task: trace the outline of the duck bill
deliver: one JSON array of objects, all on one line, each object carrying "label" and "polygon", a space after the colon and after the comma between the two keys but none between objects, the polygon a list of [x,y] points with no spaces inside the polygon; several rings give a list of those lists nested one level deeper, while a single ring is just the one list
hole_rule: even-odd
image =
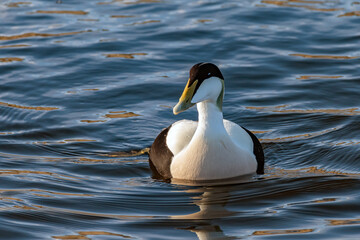
[{"label": "duck bill", "polygon": [[190,79],[189,79],[181,96],[178,103],[174,106],[173,111],[174,114],[176,115],[186,110],[196,104],[192,103],[191,102],[192,98],[195,91],[196,85],[197,87],[198,80],[194,81],[190,87],[189,85]]}]

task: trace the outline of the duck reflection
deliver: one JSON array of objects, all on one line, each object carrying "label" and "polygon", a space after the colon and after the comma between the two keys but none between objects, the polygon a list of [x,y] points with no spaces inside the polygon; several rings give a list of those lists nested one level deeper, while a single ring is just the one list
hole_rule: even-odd
[{"label": "duck reflection", "polygon": [[219,226],[218,225],[214,225],[208,224],[210,225],[202,225],[194,227],[190,227],[186,229],[196,234],[199,240],[223,240],[223,239],[227,240],[234,239],[238,239],[238,238],[231,236],[226,236]]},{"label": "duck reflection", "polygon": [[231,187],[226,187],[220,186],[222,187],[209,187],[197,189],[186,190],[187,193],[202,192],[201,196],[197,197],[194,197],[194,201],[193,203],[199,207],[199,211],[197,212],[185,215],[179,215],[171,216],[172,219],[190,219],[192,220],[197,219],[201,219],[208,220],[225,217],[235,214],[235,212],[230,211],[226,209],[226,204],[230,196],[229,189]]},{"label": "duck reflection", "polygon": [[203,220],[188,227],[182,229],[188,230],[196,234],[199,240],[222,239],[235,239],[234,237],[226,236],[219,225],[213,223],[213,220],[226,217],[232,216],[238,213],[226,208],[228,202],[231,198],[231,193],[237,189],[239,183],[248,182],[252,179],[252,175],[239,178],[235,178],[224,181],[221,181],[222,186],[218,183],[204,182],[187,182],[175,180],[172,180],[172,183],[184,185],[199,186],[203,186],[199,188],[184,190],[188,193],[201,193],[200,196],[193,197],[193,203],[199,207],[199,211],[185,215],[177,215],[171,216],[171,219]]}]

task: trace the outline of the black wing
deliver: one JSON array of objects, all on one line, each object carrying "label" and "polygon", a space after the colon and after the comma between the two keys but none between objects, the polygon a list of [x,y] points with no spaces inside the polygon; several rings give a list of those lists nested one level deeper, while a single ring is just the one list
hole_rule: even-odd
[{"label": "black wing", "polygon": [[171,126],[170,124],[170,126],[166,128],[157,136],[150,149],[149,156],[149,161],[150,167],[153,173],[153,177],[156,178],[162,178],[169,179],[173,176],[171,176],[170,167],[173,156],[173,154],[169,149],[166,143],[166,140],[168,132]]},{"label": "black wing", "polygon": [[257,163],[258,164],[257,169],[257,174],[264,174],[264,164],[265,160],[262,146],[259,140],[258,139],[252,132],[247,129],[243,127],[242,127],[250,136],[251,137],[254,144],[254,147],[253,152],[256,157]]}]

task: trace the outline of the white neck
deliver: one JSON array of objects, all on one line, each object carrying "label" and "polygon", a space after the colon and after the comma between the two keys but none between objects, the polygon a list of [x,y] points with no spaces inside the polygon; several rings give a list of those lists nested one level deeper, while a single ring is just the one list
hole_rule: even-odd
[{"label": "white neck", "polygon": [[216,103],[210,100],[207,101],[205,101],[197,103],[198,117],[198,124],[199,122],[196,133],[197,132],[199,131],[204,132],[208,134],[213,133],[218,133],[227,134],[227,133],[224,126],[223,119],[223,114],[220,110],[216,105]]}]

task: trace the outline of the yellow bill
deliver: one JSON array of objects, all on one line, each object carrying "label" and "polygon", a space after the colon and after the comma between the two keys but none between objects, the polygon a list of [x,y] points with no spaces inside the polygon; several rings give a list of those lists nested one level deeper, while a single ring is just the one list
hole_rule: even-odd
[{"label": "yellow bill", "polygon": [[176,115],[186,110],[196,104],[192,103],[191,102],[192,98],[196,87],[198,82],[198,80],[194,81],[190,87],[189,85],[190,79],[189,79],[181,96],[178,103],[174,106],[173,111],[174,114]]}]

